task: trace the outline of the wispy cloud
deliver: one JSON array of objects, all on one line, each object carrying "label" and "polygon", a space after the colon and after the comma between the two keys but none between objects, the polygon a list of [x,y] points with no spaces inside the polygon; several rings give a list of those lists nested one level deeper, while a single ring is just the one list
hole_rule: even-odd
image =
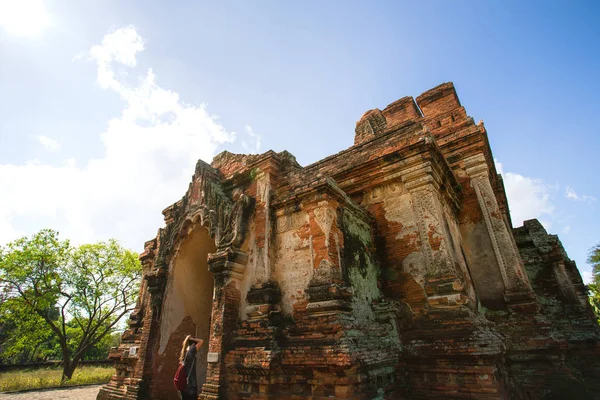
[{"label": "wispy cloud", "polygon": [[571,200],[577,201],[581,201],[589,203],[594,202],[598,199],[592,196],[582,195],[578,195],[575,191],[574,189],[569,186],[567,186],[565,190],[565,197]]},{"label": "wispy cloud", "polygon": [[[133,69],[137,64],[137,55],[145,49],[144,40],[132,25],[107,33],[99,45],[93,47],[81,58],[95,63],[97,68],[96,81],[101,88],[118,94],[123,102],[123,108],[119,116],[108,121],[105,131],[99,134],[103,147],[102,156],[87,160],[67,159],[59,166],[31,162],[20,165],[0,165],[0,187],[3,194],[0,198],[0,243],[14,239],[17,235],[48,227],[60,230],[62,234],[79,243],[114,237],[139,250],[144,241],[154,236],[162,223],[161,210],[179,199],[186,189],[198,158],[210,161],[220,145],[234,140],[234,135],[226,130],[215,116],[208,113],[204,105],[187,104],[181,101],[178,93],[160,86],[151,68],[141,74],[131,74],[137,79],[129,81],[121,69]],[[39,138],[43,145],[42,139],[50,148],[52,142]]]},{"label": "wispy cloud", "polygon": [[50,151],[54,151],[60,148],[60,143],[57,141],[50,138],[46,136],[40,135],[38,135],[37,138],[40,143],[48,150]]},{"label": "wispy cloud", "polygon": [[520,226],[524,220],[535,218],[539,219],[548,230],[551,226],[551,218],[554,214],[556,209],[552,201],[553,194],[558,190],[558,186],[547,185],[541,180],[523,176],[519,174],[510,172],[504,172],[502,163],[495,161],[497,171],[502,174],[507,195],[512,219],[515,226]]},{"label": "wispy cloud", "polygon": [[247,125],[245,129],[248,136],[248,139],[241,142],[244,149],[249,153],[257,153],[260,151],[262,138],[260,134],[255,133],[255,132],[251,126]]},{"label": "wispy cloud", "polygon": [[568,234],[571,230],[571,226],[567,226],[563,227],[563,228],[561,232],[564,234]]}]

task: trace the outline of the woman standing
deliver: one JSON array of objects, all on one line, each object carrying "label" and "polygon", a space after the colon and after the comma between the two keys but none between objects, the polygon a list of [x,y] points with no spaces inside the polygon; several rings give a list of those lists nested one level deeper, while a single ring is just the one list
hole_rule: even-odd
[{"label": "woman standing", "polygon": [[186,389],[180,392],[181,394],[182,400],[196,400],[198,393],[198,387],[196,373],[196,354],[204,342],[202,339],[192,337],[188,334],[183,342],[180,358],[180,362],[183,363],[187,378],[187,384]]}]

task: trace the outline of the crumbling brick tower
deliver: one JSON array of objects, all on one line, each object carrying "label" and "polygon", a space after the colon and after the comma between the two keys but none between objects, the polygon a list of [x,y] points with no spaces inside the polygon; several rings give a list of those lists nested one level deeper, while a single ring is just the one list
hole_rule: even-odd
[{"label": "crumbling brick tower", "polygon": [[116,364],[116,375],[101,389],[98,399],[178,399],[172,381],[182,340],[189,333],[209,339],[198,359],[198,381],[203,385],[199,399],[509,399],[592,398],[600,392],[599,330],[586,299],[586,291],[576,267],[568,257],[556,236],[549,235],[535,219],[513,230],[501,177],[496,172],[484,125],[474,123],[459,102],[452,83],[445,83],[418,96],[401,98],[384,109],[367,111],[357,124],[353,147],[302,168],[290,153],[269,151],[261,155],[239,155],[223,152],[209,165],[199,160],[188,190],[182,199],[164,211],[166,226],[147,244],[141,257],[144,277],[138,306],[119,347],[110,353]]}]

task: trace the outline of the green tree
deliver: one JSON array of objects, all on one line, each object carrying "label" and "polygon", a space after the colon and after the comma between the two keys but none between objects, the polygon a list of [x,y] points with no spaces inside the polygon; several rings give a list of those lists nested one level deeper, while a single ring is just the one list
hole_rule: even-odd
[{"label": "green tree", "polygon": [[[41,361],[54,355],[54,349],[56,342],[53,333],[49,327],[38,314],[32,313],[19,302],[12,298],[10,298],[0,304],[0,359],[5,363],[27,363]],[[54,308],[48,311],[51,319],[57,320],[58,316],[58,311]]]},{"label": "green tree", "polygon": [[106,337],[111,335],[116,329],[118,321],[133,310],[138,295],[141,266],[135,253],[124,249],[114,240],[72,247],[69,242],[59,240],[57,231],[43,230],[29,238],[23,237],[0,249],[0,290],[5,301],[9,301],[15,309],[19,308],[37,316],[38,322],[49,328],[59,344],[63,365],[63,380],[70,379],[80,360]]},{"label": "green tree", "polygon": [[592,267],[592,283],[588,285],[590,292],[590,303],[600,321],[600,242],[590,250],[588,257],[588,262]]}]

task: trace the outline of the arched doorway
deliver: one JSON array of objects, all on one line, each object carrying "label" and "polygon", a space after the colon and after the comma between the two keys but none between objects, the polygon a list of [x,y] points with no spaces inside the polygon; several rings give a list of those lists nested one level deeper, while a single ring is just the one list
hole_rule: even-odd
[{"label": "arched doorway", "polygon": [[[152,397],[162,399],[175,400],[179,398],[173,384],[173,377],[178,365],[182,342],[186,335],[190,334],[208,341],[209,337],[214,285],[213,274],[208,270],[207,255],[216,251],[215,242],[209,235],[208,230],[197,223],[182,241],[171,263],[165,292],[160,324],[160,333],[153,364]],[[208,344],[201,348],[198,355],[196,367],[198,384],[200,389],[206,378]]]}]

